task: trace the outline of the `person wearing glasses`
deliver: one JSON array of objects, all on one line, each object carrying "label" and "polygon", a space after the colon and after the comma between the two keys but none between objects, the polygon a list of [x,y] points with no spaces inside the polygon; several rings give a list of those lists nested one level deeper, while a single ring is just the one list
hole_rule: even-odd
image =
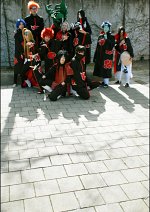
[{"label": "person wearing glasses", "polygon": [[25,21],[22,19],[17,19],[16,24],[16,30],[14,35],[15,43],[15,49],[14,66],[14,82],[13,87],[16,87],[17,86],[18,78],[18,74],[20,74],[23,66],[24,61],[24,57],[23,55],[24,51],[22,30],[23,30],[23,29],[26,25]]},{"label": "person wearing glasses", "polygon": [[38,13],[38,9],[40,8],[39,4],[34,1],[29,1],[28,5],[28,9],[30,13],[30,15],[28,15],[25,19],[26,24],[26,28],[30,30],[32,33],[37,46],[39,47],[42,40],[41,37],[41,31],[43,30],[44,26],[44,19],[40,16],[36,13]]}]

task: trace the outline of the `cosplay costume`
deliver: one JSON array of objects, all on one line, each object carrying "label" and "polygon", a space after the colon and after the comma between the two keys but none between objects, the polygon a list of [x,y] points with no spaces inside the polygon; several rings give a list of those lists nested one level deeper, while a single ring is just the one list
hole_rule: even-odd
[{"label": "cosplay costume", "polygon": [[[47,89],[48,86],[51,87],[52,90],[48,97],[52,101],[56,101],[59,96],[65,96],[67,91],[70,96],[70,76],[73,75],[73,72],[70,66],[70,63],[66,63],[67,53],[66,51],[60,50],[57,55],[57,59],[58,59],[57,63],[53,65],[53,67],[45,74],[45,78],[44,79],[42,78],[39,82],[40,86],[46,89]],[[65,58],[65,63],[63,64],[60,63],[60,60],[63,55]]]},{"label": "cosplay costume", "polygon": [[[77,14],[77,21],[80,22],[81,25],[83,30],[86,32],[88,32],[91,38],[92,31],[89,23],[86,16],[85,17],[85,13],[84,10],[80,9]],[[90,44],[92,43],[90,43],[85,46],[86,48],[86,64],[89,64],[91,60],[91,46]]]},{"label": "cosplay costume", "polygon": [[[43,30],[44,26],[44,19],[40,16],[38,14],[32,15],[34,14],[31,14],[25,18],[26,25],[27,29],[29,29],[32,33],[37,46],[39,46],[42,40],[41,37],[41,31]],[[36,2],[32,1],[29,1],[28,6],[29,11],[32,7],[36,7],[39,8],[39,6]]]},{"label": "cosplay costume", "polygon": [[[29,42],[31,42],[30,46],[27,45],[27,42],[24,38],[24,62],[21,74],[22,84],[21,83],[22,88],[34,86],[37,87],[39,87],[38,83],[36,78],[39,74],[40,77],[40,73],[39,72],[35,78],[35,75],[33,71],[35,69],[31,68],[34,67],[36,65],[40,66],[41,65],[41,61],[40,57],[38,53],[38,49],[34,42],[33,37],[31,31],[24,28],[23,31],[23,33],[27,33],[26,32],[30,34],[31,38]],[[40,71],[41,73],[41,70]]]},{"label": "cosplay costume", "polygon": [[[125,73],[126,83],[125,87],[129,87],[129,82],[132,75],[132,61],[131,64],[125,65],[122,63],[121,58],[122,53],[126,51],[130,54],[131,60],[134,56],[133,49],[129,38],[123,27],[120,27],[117,34],[115,36],[115,43],[116,41],[115,48],[115,52],[114,69],[114,74],[116,75],[117,81],[115,84],[120,84],[121,82],[121,78],[123,73]],[[121,34],[122,31],[122,36]]]},{"label": "cosplay costume", "polygon": [[[90,90],[95,88],[99,86],[101,84],[98,82],[93,82],[87,77],[86,73],[85,58],[85,54],[86,48],[83,46],[80,45],[76,47],[76,53],[74,57],[71,61],[71,67],[73,70],[73,75],[71,79],[71,83],[72,89],[76,91],[79,96],[83,99],[85,99],[85,100],[90,98],[90,94],[88,88],[89,85],[90,89]],[[80,52],[83,52],[83,54],[80,54]]]},{"label": "cosplay costume", "polygon": [[[59,42],[59,46],[61,50],[66,50],[68,52],[69,56],[68,60],[69,59],[70,61],[73,56],[73,41],[72,36],[70,32],[68,30],[64,31],[61,29],[56,35],[56,40],[60,41]],[[67,37],[67,39],[64,39],[64,37]]]},{"label": "cosplay costume", "polygon": [[52,23],[51,27],[54,31],[54,37],[55,39],[56,35],[61,29],[60,25],[66,20],[67,16],[67,7],[65,3],[65,0],[62,0],[60,4],[56,4],[53,10],[52,5],[53,4],[46,5],[46,11],[49,17],[50,16],[53,20],[53,25]]},{"label": "cosplay costume", "polygon": [[98,39],[97,45],[94,56],[93,62],[95,63],[94,68],[94,70],[93,75],[95,76],[102,77],[104,81],[104,87],[108,87],[109,82],[109,78],[113,77],[112,76],[112,68],[113,54],[113,50],[115,43],[115,39],[113,35],[111,35],[110,28],[111,24],[108,22],[103,22],[102,27],[102,28],[106,27],[107,31],[106,29],[107,32],[102,31],[99,36]]},{"label": "cosplay costume", "polygon": [[20,29],[19,28],[20,23],[24,23],[23,24],[25,28],[26,24],[24,20],[22,19],[18,19],[16,23],[16,27],[17,29],[14,36],[15,42],[15,50],[14,65],[14,85],[17,85],[17,82],[18,74],[20,74],[23,66],[24,60],[24,55],[23,57],[24,51],[24,47],[23,49],[24,44],[23,39],[22,30]]},{"label": "cosplay costume", "polygon": [[75,48],[79,45],[85,46],[86,50],[85,55],[85,63],[88,64],[90,63],[90,55],[89,50],[91,42],[92,43],[90,34],[87,32],[83,33],[82,31],[81,33],[82,28],[82,24],[81,26],[80,22],[76,22],[71,30],[71,31],[73,38],[74,54],[75,52]]},{"label": "cosplay costume", "polygon": [[[39,52],[40,57],[45,63],[45,72],[49,72],[47,71],[53,66],[56,61],[55,62],[56,56],[56,55],[59,50],[60,49],[57,41],[53,39],[54,35],[54,31],[50,28],[44,28],[41,33],[41,36],[43,40],[40,45]],[[47,42],[44,40],[46,36],[50,37],[50,40]]]}]

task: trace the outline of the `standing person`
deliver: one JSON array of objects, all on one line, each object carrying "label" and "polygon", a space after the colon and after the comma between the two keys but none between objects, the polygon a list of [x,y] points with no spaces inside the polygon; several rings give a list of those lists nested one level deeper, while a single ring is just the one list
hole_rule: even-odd
[{"label": "standing person", "polygon": [[86,50],[85,55],[85,63],[88,64],[90,63],[90,57],[89,48],[91,44],[92,43],[90,34],[88,32],[84,31],[80,22],[76,22],[71,30],[71,31],[73,38],[74,53],[75,55],[75,48],[79,45],[85,46]]},{"label": "standing person", "polygon": [[111,25],[112,24],[107,21],[104,21],[101,26],[103,29],[98,38],[97,46],[95,52],[93,61],[95,62],[93,75],[95,76],[102,77],[103,79],[103,87],[106,88],[107,88],[109,84],[109,80],[112,76],[112,68],[113,54],[113,50],[115,43],[115,39],[113,35],[111,35],[110,29]]},{"label": "standing person", "polygon": [[[120,28],[119,26],[118,32],[115,36],[115,43],[116,41],[115,48],[115,52],[114,69],[114,73],[117,79],[118,80],[114,83],[117,84],[121,84],[121,78],[123,73],[125,74],[125,78],[126,82],[125,87],[129,87],[130,81],[131,76],[132,78],[132,59],[134,56],[133,49],[129,38],[126,32],[125,33],[125,29],[122,25]],[[129,59],[129,63],[130,64],[126,65],[121,61],[121,55],[123,56],[122,52],[128,52],[130,55]]]},{"label": "standing person", "polygon": [[71,60],[73,56],[73,42],[71,33],[69,31],[69,23],[65,21],[66,22],[63,22],[61,26],[61,30],[56,34],[56,39],[60,42],[59,46],[60,44],[60,49],[62,50],[66,50],[68,52],[69,56],[69,60]]},{"label": "standing person", "polygon": [[37,46],[40,46],[41,40],[41,31],[43,30],[44,26],[44,21],[42,17],[37,14],[38,13],[38,9],[40,8],[39,4],[33,1],[29,1],[28,5],[28,9],[30,13],[30,15],[25,18],[26,25],[27,29],[29,29],[32,33]]},{"label": "standing person", "polygon": [[22,88],[34,86],[34,85],[38,87],[38,84],[33,72],[32,67],[38,64],[40,65],[41,62],[40,57],[38,53],[38,49],[36,45],[31,31],[25,28],[23,29],[24,47],[24,62],[23,67],[21,73],[22,85],[21,83]]},{"label": "standing person", "polygon": [[[91,27],[86,16],[85,15],[85,11],[81,9],[77,12],[77,21],[80,22],[81,26],[82,26],[82,30],[88,33],[89,33],[90,39],[91,41],[91,37],[92,33]],[[85,44],[86,50],[86,64],[89,64],[91,60],[91,46],[92,40],[91,43],[90,43],[86,45]]]},{"label": "standing person", "polygon": [[[71,67],[73,70],[73,75],[71,81],[72,90],[77,92],[76,93],[83,99],[86,100],[90,98],[90,97],[89,89],[90,89],[91,90],[99,86],[101,84],[98,82],[92,82],[87,76],[86,71],[85,60],[85,56],[86,48],[84,46],[78,45],[75,50],[75,55],[71,62]],[[88,86],[89,88],[88,90]]]},{"label": "standing person", "polygon": [[45,64],[45,73],[48,72],[49,69],[53,66],[56,61],[55,62],[56,55],[58,51],[58,45],[57,45],[55,40],[53,39],[54,37],[54,31],[50,28],[44,28],[41,33],[42,40],[39,50],[39,52],[41,60],[43,60]]},{"label": "standing person", "polygon": [[16,31],[14,36],[15,42],[15,49],[14,66],[14,82],[13,87],[16,87],[17,86],[18,78],[18,74],[20,74],[23,66],[24,60],[24,45],[22,31],[23,29],[26,25],[25,21],[22,19],[18,19],[16,22]]}]

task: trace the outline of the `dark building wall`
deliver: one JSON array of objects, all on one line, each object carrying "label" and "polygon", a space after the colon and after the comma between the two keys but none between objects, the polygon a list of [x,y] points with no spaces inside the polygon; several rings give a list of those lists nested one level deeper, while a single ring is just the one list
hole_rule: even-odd
[{"label": "dark building wall", "polygon": [[[116,33],[119,26],[124,23],[127,32],[131,40],[134,50],[136,60],[139,60],[143,55],[146,60],[149,56],[149,0],[132,0],[134,1],[126,0],[89,0],[65,0],[68,8],[68,22],[71,23],[76,21],[76,14],[79,9],[83,8],[85,11],[89,22],[92,28],[92,56],[93,56],[96,45],[98,35],[100,31],[100,27],[103,21],[108,20],[112,23],[112,33]],[[6,66],[13,65],[14,45],[14,37],[13,39],[16,19],[21,17],[24,12],[28,15],[27,6],[23,8],[23,4],[27,5],[28,0],[1,0],[1,65]],[[45,26],[48,27],[52,23],[52,19],[49,19],[47,14],[45,10],[45,5],[51,3],[55,5],[56,3],[60,3],[60,0],[50,0],[52,1],[45,0],[41,1],[37,0],[40,5],[39,14],[42,15],[45,21]]]}]

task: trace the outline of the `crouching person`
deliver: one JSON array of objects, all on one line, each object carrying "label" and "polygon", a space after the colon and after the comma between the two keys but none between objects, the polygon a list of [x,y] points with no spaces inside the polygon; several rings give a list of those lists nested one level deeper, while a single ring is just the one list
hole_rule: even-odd
[{"label": "crouching person", "polygon": [[82,99],[86,99],[85,100],[90,98],[90,95],[89,90],[91,90],[97,87],[99,87],[100,83],[101,82],[96,82],[92,81],[87,77],[86,72],[85,57],[86,49],[84,46],[80,45],[78,45],[75,50],[75,54],[74,59],[73,57],[71,63],[71,67],[73,70],[73,76],[71,80],[71,82],[72,90],[76,92]]},{"label": "crouching person", "polygon": [[67,96],[66,95],[67,90],[69,95],[70,95],[70,79],[73,74],[73,72],[71,68],[69,63],[67,63],[67,58],[68,56],[67,51],[61,50],[60,50],[57,55],[57,63],[53,65],[50,69],[46,74],[42,76],[42,78],[39,83],[44,89],[49,91],[50,93],[48,96],[51,101],[56,101],[59,97],[63,96]]}]

